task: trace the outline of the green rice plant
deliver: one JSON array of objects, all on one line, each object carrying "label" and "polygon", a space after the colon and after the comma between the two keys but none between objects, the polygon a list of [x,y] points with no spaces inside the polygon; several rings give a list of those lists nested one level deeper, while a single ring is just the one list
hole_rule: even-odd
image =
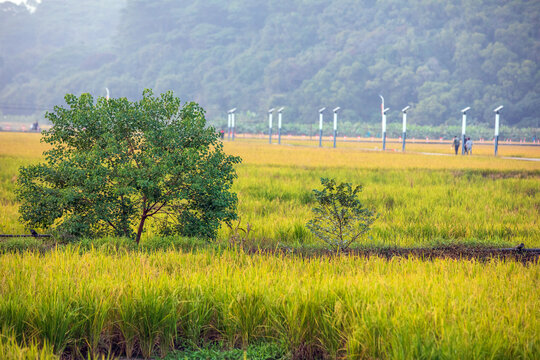
[{"label": "green rice plant", "polygon": [[184,300],[183,306],[184,310],[179,325],[181,333],[191,346],[196,347],[202,346],[207,334],[211,327],[211,321],[214,315],[214,305],[208,293],[199,287],[194,287],[190,293],[188,299]]},{"label": "green rice plant", "polygon": [[174,297],[168,291],[149,286],[132,291],[129,296],[123,295],[118,306],[118,310],[120,317],[117,325],[120,329],[124,340],[125,350],[126,356],[131,357],[134,352],[136,343],[138,345],[143,357],[148,358],[153,354],[158,346],[163,356],[173,346],[177,331],[177,305]]},{"label": "green rice plant", "polygon": [[241,342],[242,348],[246,349],[249,343],[259,340],[264,336],[267,325],[266,320],[268,316],[265,298],[261,293],[247,290],[246,292],[239,292],[230,300],[225,313],[227,341],[233,346],[237,344],[237,336]]},{"label": "green rice plant", "polygon": [[20,296],[15,295],[15,296],[2,297],[0,303],[0,329],[11,334],[17,342],[21,343],[25,340],[25,336],[28,337],[29,329],[27,321],[28,321],[28,313],[29,309],[27,307],[28,302]]},{"label": "green rice plant", "polygon": [[68,345],[73,344],[76,339],[74,337],[74,331],[77,318],[77,309],[73,307],[75,304],[64,295],[54,290],[50,292],[41,295],[39,301],[35,303],[33,309],[31,317],[28,322],[30,323],[32,337],[38,339],[41,344],[49,344],[55,354],[60,355]]},{"label": "green rice plant", "polygon": [[339,359],[343,357],[348,333],[347,328],[348,312],[346,308],[346,305],[343,300],[339,298],[332,297],[326,300],[328,301],[322,306],[322,314],[317,320],[317,338],[322,347],[331,359]]},{"label": "green rice plant", "polygon": [[131,358],[134,354],[137,338],[138,329],[136,327],[139,321],[139,315],[140,315],[135,306],[135,300],[133,297],[133,293],[132,291],[128,293],[122,293],[118,299],[115,309],[117,313],[117,319],[115,322],[115,326],[121,334],[122,340],[121,344],[125,353],[126,357]]},{"label": "green rice plant", "polygon": [[293,354],[302,352],[306,357],[312,357],[316,354],[320,344],[317,338],[317,322],[322,310],[318,302],[314,300],[320,294],[315,294],[308,291],[304,291],[295,295],[300,297],[289,298],[289,297],[283,299],[277,303],[273,313],[272,322],[277,334],[279,338],[286,342],[289,350]]},{"label": "green rice plant", "polygon": [[176,312],[177,305],[170,293],[153,287],[144,288],[136,295],[132,304],[135,315],[130,326],[136,330],[142,354],[144,358],[149,358],[154,352],[156,345],[161,345],[162,352],[166,352],[167,349],[172,346],[175,338],[177,321]]},{"label": "green rice plant", "polygon": [[85,287],[77,296],[76,301],[77,315],[79,319],[76,323],[75,338],[80,339],[74,346],[76,352],[80,352],[80,349],[86,347],[87,349],[87,354],[78,354],[81,356],[85,356],[89,358],[97,358],[100,352],[99,346],[101,338],[105,330],[112,306],[110,299],[97,295],[95,291]]},{"label": "green rice plant", "polygon": [[20,345],[15,336],[7,330],[3,330],[0,333],[0,358],[4,360],[57,360],[60,358],[54,354],[52,348],[45,343],[40,346],[34,342],[24,345]]}]

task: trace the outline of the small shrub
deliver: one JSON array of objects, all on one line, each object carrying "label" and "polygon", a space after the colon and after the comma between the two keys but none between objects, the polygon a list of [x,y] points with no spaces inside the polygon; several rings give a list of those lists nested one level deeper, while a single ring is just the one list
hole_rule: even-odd
[{"label": "small shrub", "polygon": [[361,185],[353,186],[349,183],[344,183],[336,184],[335,180],[331,179],[321,178],[321,182],[323,186],[323,191],[313,190],[314,195],[318,205],[313,210],[315,217],[306,224],[315,236],[331,246],[332,249],[339,251],[347,248],[359,239],[369,230],[376,217],[375,213],[364,206],[358,198],[358,194],[362,189]]}]

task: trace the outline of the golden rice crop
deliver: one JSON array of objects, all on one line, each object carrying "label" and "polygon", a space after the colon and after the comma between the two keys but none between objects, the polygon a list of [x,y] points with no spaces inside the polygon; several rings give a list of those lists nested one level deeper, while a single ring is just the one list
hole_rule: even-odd
[{"label": "golden rice crop", "polygon": [[538,287],[539,266],[493,260],[488,262],[445,260],[393,259],[346,257],[316,258],[282,257],[262,254],[247,255],[239,251],[205,252],[200,253],[156,252],[152,254],[92,251],[81,253],[73,247],[42,256],[34,253],[5,254],[0,257],[0,327],[15,333],[16,338],[49,345],[57,355],[68,349],[84,355],[108,352],[107,344],[115,343],[116,354],[149,356],[168,353],[178,342],[200,346],[219,340],[227,347],[242,347],[262,341],[280,343],[292,354],[303,351],[314,356],[321,353],[332,358],[423,358],[535,358],[540,350],[537,334],[540,330]]}]

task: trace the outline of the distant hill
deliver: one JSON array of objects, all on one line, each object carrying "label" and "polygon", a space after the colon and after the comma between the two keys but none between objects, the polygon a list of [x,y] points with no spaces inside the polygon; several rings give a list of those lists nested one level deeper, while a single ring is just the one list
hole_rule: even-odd
[{"label": "distant hill", "polygon": [[167,0],[157,1],[137,0],[77,2],[65,0],[44,0],[32,14],[23,7],[7,3],[0,3],[0,110],[5,114],[28,114],[63,102],[63,94],[87,92],[103,96],[107,86],[113,96],[139,97],[145,87],[160,92],[173,89],[184,101],[196,100],[207,110],[210,119],[224,118],[226,109],[235,107],[253,118],[263,119],[267,108],[285,105],[288,117],[300,123],[314,123],[319,106],[341,106],[343,118],[349,121],[375,122],[380,120],[378,94],[384,94],[390,118],[397,118],[402,107],[411,104],[410,121],[422,125],[450,124],[460,120],[459,110],[471,105],[470,122],[480,124],[493,122],[492,108],[504,104],[504,123],[516,126],[540,127],[540,2],[521,0],[508,1],[486,0],[377,0]]}]

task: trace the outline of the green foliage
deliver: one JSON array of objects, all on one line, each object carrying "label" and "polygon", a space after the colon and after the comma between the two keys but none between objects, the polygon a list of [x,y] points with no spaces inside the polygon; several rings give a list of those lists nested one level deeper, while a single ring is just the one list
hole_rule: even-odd
[{"label": "green foliage", "polygon": [[307,223],[308,228],[312,231],[314,235],[329,245],[335,250],[347,249],[350,245],[356,241],[369,230],[376,217],[375,213],[364,206],[358,198],[358,194],[363,189],[361,185],[353,186],[349,183],[344,183],[336,184],[334,179],[321,178],[321,184],[324,186],[322,191],[314,189],[313,192],[318,205],[312,210],[315,217]]},{"label": "green foliage", "polygon": [[7,239],[2,239],[0,242],[0,254],[6,252],[14,252],[18,251],[20,252],[32,249],[38,249],[42,248],[43,242],[35,238],[9,238]]},{"label": "green foliage", "polygon": [[170,91],[154,98],[152,91],[145,90],[141,101],[131,102],[125,98],[111,99],[99,98],[95,104],[92,95],[66,95],[67,108],[56,106],[55,111],[45,116],[54,126],[43,134],[43,141],[51,145],[51,149],[45,152],[46,162],[21,168],[18,180],[18,197],[21,202],[20,212],[22,220],[30,226],[44,228],[52,227],[65,235],[92,237],[108,235],[133,238],[139,243],[146,220],[156,215],[161,216],[162,232],[214,238],[221,222],[235,219],[236,195],[229,191],[236,174],[233,166],[240,162],[240,158],[226,155],[214,129],[206,127],[203,109],[194,103],[186,103],[182,108],[179,100]]}]

